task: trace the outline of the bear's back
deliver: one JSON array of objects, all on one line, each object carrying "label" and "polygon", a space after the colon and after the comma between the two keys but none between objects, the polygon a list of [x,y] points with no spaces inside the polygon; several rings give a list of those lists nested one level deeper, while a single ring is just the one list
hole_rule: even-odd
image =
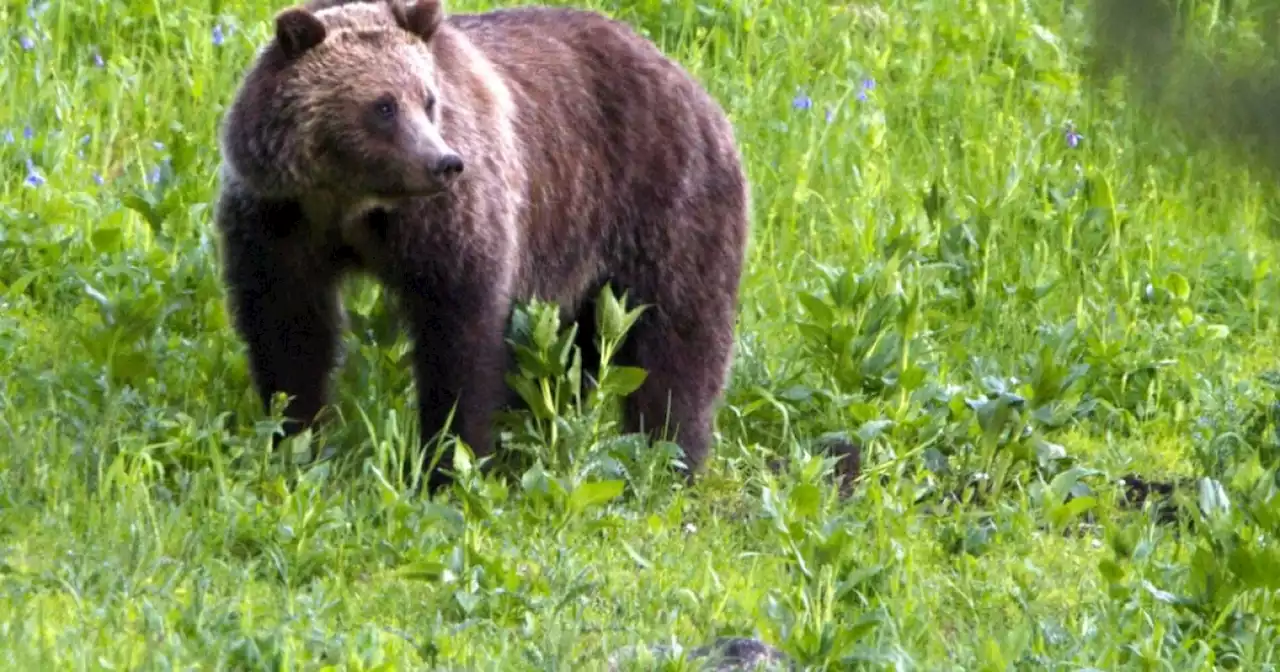
[{"label": "bear's back", "polygon": [[[592,205],[608,209],[646,207],[651,199],[675,199],[684,194],[683,176],[701,174],[701,167],[686,171],[693,164],[733,164],[736,172],[737,156],[732,129],[720,105],[678,64],[626,24],[589,10],[529,5],[474,14],[453,14],[446,19],[447,25],[463,37],[502,80],[514,103],[514,122],[530,167],[557,168],[573,173],[552,176],[559,186],[578,184],[591,191],[606,183],[614,186],[588,198]],[[607,204],[609,198],[621,198],[631,202]],[[586,215],[603,216],[612,213],[598,212]],[[632,189],[617,190],[628,183]]]},{"label": "bear's back", "polygon": [[[517,85],[548,89],[569,84],[590,85],[593,90],[587,93],[600,94],[602,88],[624,90],[632,86],[645,86],[661,79],[663,84],[674,85],[673,95],[702,95],[701,91],[683,69],[625,23],[593,11],[559,7],[525,6],[472,14],[455,14],[447,16],[446,23],[463,35],[505,75],[514,78]],[[629,92],[637,95],[644,92],[633,88]],[[561,89],[562,96],[574,93]]]},{"label": "bear's back", "polygon": [[[718,103],[683,68],[623,22],[587,10],[530,6],[472,14],[450,14],[433,47],[441,77],[453,83],[445,89],[463,97],[445,101],[444,135],[480,170],[471,171],[471,179],[486,181],[502,172],[507,178],[477,188],[477,194],[499,194],[519,184],[514,229],[522,251],[521,292],[554,299],[579,296],[598,278],[602,265],[617,269],[678,253],[668,248],[680,241],[719,239],[700,227],[715,227],[728,211],[744,219],[748,193],[730,125]],[[501,101],[502,114],[494,114],[494,101]],[[680,255],[700,248],[689,243]],[[488,88],[484,101],[474,92]],[[494,139],[510,136],[512,144]]]}]

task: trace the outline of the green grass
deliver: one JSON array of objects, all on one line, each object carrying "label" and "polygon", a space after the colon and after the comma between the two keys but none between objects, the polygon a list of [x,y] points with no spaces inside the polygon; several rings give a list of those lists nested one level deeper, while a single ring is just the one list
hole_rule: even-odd
[{"label": "green grass", "polygon": [[[1224,143],[1203,141],[1123,80],[1087,80],[1088,6],[1044,0],[1010,3],[880,0],[725,3],[637,0],[602,7],[646,30],[703,81],[732,115],[753,186],[754,214],[734,373],[718,421],[718,455],[701,481],[683,488],[659,470],[660,452],[637,450],[589,410],[561,408],[555,443],[527,436],[538,464],[510,479],[469,477],[431,503],[391,479],[414,437],[412,383],[373,284],[353,283],[348,296],[353,325],[333,428],[275,454],[223,303],[210,216],[221,113],[281,3],[89,0],[0,7],[0,135],[0,269],[0,659],[6,669],[422,669],[604,669],[608,654],[629,644],[701,645],[720,635],[759,636],[813,669],[1275,669],[1279,661],[1280,507],[1276,497],[1280,442],[1274,428],[1280,349],[1275,177]],[[1245,2],[1219,16],[1212,2],[1187,3],[1198,46],[1236,60],[1254,58],[1261,42]],[[834,431],[864,442],[864,479],[841,501],[813,442]],[[1179,483],[1179,523],[1159,523],[1152,510],[1123,505],[1116,479],[1127,473]],[[778,455],[791,460],[779,474],[762,465]],[[1067,123],[1084,136],[1070,147]]]}]

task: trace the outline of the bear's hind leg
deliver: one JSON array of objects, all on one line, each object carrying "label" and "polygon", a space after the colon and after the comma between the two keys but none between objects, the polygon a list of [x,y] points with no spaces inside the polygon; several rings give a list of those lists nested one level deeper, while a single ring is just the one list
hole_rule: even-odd
[{"label": "bear's hind leg", "polygon": [[710,447],[715,406],[723,385],[731,357],[732,339],[732,317],[717,320],[712,316],[690,317],[678,321],[661,312],[657,306],[650,306],[633,327],[618,357],[618,364],[638,366],[647,371],[646,381],[624,402],[624,427],[627,432],[646,432],[653,439],[666,439],[677,443],[685,454],[684,460],[689,476],[703,468]]}]

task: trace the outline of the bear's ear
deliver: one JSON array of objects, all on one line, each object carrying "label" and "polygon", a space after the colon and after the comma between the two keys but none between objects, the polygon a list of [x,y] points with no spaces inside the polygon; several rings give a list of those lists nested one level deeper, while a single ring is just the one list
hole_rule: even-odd
[{"label": "bear's ear", "polygon": [[441,0],[417,0],[408,2],[397,2],[392,5],[394,14],[400,27],[416,35],[424,41],[428,41],[432,38],[442,22],[444,17],[443,5]]},{"label": "bear's ear", "polygon": [[327,33],[325,26],[316,15],[304,8],[290,8],[278,14],[276,18],[276,40],[287,59],[294,59],[323,42]]}]

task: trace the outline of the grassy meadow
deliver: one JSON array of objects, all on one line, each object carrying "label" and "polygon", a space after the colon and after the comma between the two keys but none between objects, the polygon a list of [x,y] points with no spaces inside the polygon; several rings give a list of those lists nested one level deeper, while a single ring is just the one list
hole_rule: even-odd
[{"label": "grassy meadow", "polygon": [[[607,669],[609,656],[628,645],[696,647],[723,636],[758,637],[808,669],[983,670],[1028,669],[1275,669],[1280,662],[1280,434],[1280,294],[1276,281],[1280,196],[1267,158],[1201,113],[1231,111],[1233,87],[1198,87],[1175,73],[1145,88],[1141,68],[1099,71],[1090,4],[1082,2],[616,0],[593,5],[644,30],[707,85],[733,118],[752,182],[755,220],[742,289],[736,362],[717,422],[718,454],[701,480],[686,487],[661,468],[673,452],[617,434],[607,397],[503,419],[523,463],[490,476],[472,469],[433,501],[414,493],[399,475],[417,440],[407,348],[373,283],[353,282],[345,294],[352,325],[331,425],[270,451],[275,420],[261,412],[225,310],[211,220],[220,115],[282,2],[97,0],[10,3],[0,6],[0,167],[0,664],[6,669]],[[1276,42],[1262,3],[1183,1],[1174,63],[1265,64]],[[862,475],[849,497],[841,498],[818,440],[840,433],[862,446]],[[537,390],[567,389],[557,361],[524,375]],[[535,359],[550,351],[547,325],[522,333]],[[694,669],[691,661],[640,658],[635,669]],[[1137,479],[1154,493],[1144,503],[1129,496]],[[490,8],[474,0],[449,5],[454,12]]]}]

